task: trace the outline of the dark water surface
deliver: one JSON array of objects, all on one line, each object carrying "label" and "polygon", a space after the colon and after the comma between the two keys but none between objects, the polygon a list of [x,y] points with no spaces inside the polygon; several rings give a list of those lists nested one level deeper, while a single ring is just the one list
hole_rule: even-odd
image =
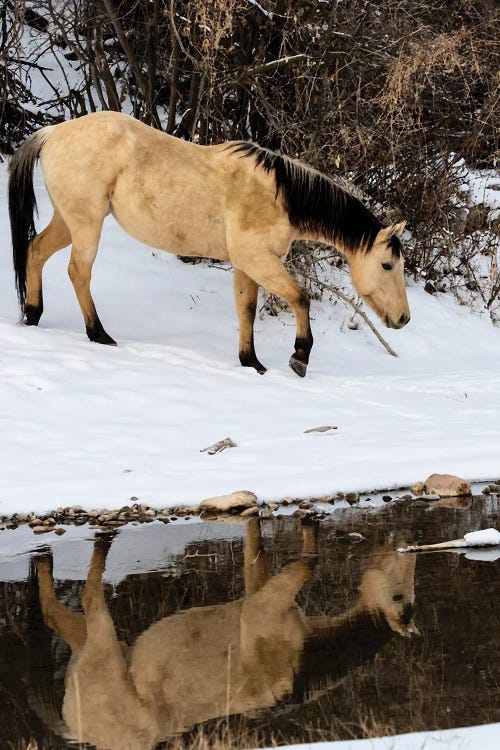
[{"label": "dark water surface", "polygon": [[[317,526],[291,516],[257,521],[154,524],[120,530],[114,537],[97,538],[83,527],[50,542],[7,530],[0,537],[0,748],[23,748],[33,739],[41,749],[74,747],[71,739],[100,748],[145,750],[181,741],[186,748],[201,728],[211,737],[229,726],[232,735],[260,742],[301,742],[453,727],[500,721],[500,551],[403,555],[393,552],[402,542],[432,542],[461,537],[467,531],[498,525],[499,500],[476,498],[466,507],[446,507],[450,502],[424,508],[394,502],[381,509],[335,511]],[[18,554],[11,541],[18,539],[21,547],[27,539],[38,548]]]}]

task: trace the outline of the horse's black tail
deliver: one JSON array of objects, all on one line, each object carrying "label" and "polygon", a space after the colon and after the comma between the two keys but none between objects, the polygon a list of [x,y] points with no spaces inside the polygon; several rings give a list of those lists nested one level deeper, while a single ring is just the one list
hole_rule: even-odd
[{"label": "horse's black tail", "polygon": [[12,239],[14,268],[17,291],[20,305],[24,308],[26,293],[26,271],[28,247],[36,234],[34,217],[37,212],[37,207],[33,184],[33,175],[34,167],[40,155],[44,143],[48,135],[48,128],[43,128],[31,136],[15,153],[10,160],[9,169],[9,211]]}]

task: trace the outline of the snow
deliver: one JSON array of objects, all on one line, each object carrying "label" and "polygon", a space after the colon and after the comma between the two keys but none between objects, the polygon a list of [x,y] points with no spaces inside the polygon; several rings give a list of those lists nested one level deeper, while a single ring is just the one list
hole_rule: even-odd
[{"label": "snow", "polygon": [[471,532],[465,534],[464,539],[467,545],[472,546],[495,546],[500,544],[500,532],[493,528],[488,528],[488,529]]},{"label": "snow", "polygon": [[[19,316],[10,267],[5,165],[0,165],[0,231],[4,246],[4,271],[0,279],[0,432],[2,436],[0,514],[24,510],[44,511],[76,503],[89,507],[121,507],[133,496],[156,507],[199,503],[203,498],[244,489],[254,491],[260,500],[323,495],[337,491],[406,486],[434,472],[449,472],[475,481],[499,477],[500,332],[486,317],[471,313],[447,295],[428,296],[420,286],[409,285],[412,320],[402,331],[380,330],[400,356],[392,359],[365,327],[353,331],[347,325],[351,314],[342,303],[316,302],[311,309],[315,342],[307,377],[302,381],[287,367],[294,339],[294,319],[288,314],[256,320],[256,348],[260,359],[269,369],[265,377],[239,366],[237,355],[237,326],[230,269],[185,265],[174,256],[150,250],[128,237],[110,218],[106,223],[93,276],[93,292],[103,325],[120,345],[113,349],[88,342],[77,302],[67,275],[68,249],[56,254],[47,264],[44,279],[45,312],[37,329],[15,325]],[[50,205],[38,173],[36,180],[42,228],[50,217]],[[229,436],[238,446],[210,456],[200,450]],[[304,434],[306,429],[329,423],[339,429],[330,432]]]},{"label": "snow", "polygon": [[500,742],[500,723],[472,727],[458,728],[447,730],[405,734],[388,737],[361,740],[334,742],[324,742],[280,747],[280,750],[444,750],[498,750]]}]

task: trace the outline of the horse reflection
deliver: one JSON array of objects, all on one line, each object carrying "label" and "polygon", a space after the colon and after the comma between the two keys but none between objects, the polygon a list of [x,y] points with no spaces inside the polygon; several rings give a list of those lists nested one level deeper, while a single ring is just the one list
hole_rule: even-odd
[{"label": "horse reflection", "polygon": [[150,626],[130,648],[119,642],[105,602],[102,580],[109,541],[96,541],[82,598],[83,614],[70,611],[56,597],[50,562],[45,558],[38,563],[39,598],[46,623],[70,645],[72,653],[67,670],[62,714],[69,738],[108,750],[150,750],[165,738],[206,720],[269,707],[293,692],[314,662],[308,655],[326,651],[340,662],[346,655],[345,643],[361,628],[369,626],[372,644],[374,631],[384,635],[378,647],[394,632],[406,636],[416,631],[412,622],[415,556],[400,556],[382,549],[372,555],[363,574],[356,605],[340,616],[307,617],[295,601],[297,595],[313,573],[316,549],[316,528],[303,526],[303,559],[289,564],[277,575],[272,576],[263,552],[259,521],[248,521],[244,553],[245,596],[239,600],[219,605],[198,607],[166,617]]}]

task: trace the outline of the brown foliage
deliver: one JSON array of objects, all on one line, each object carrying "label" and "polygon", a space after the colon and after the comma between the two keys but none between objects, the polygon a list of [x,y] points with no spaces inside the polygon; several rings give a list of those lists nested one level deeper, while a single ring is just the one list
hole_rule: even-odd
[{"label": "brown foliage", "polygon": [[[463,273],[471,283],[465,245],[473,236],[456,166],[459,157],[475,168],[496,167],[499,159],[500,21],[496,0],[434,0],[428,3],[400,0],[329,2],[278,0],[156,0],[147,3],[119,0],[34,0],[26,23],[36,26],[40,18],[52,18],[51,32],[39,30],[48,37],[55,58],[76,59],[82,73],[82,83],[47,103],[56,116],[75,116],[99,109],[123,109],[175,136],[208,143],[245,138],[300,158],[355,187],[381,218],[407,218],[412,235],[406,266],[411,273],[422,274],[437,287],[459,283],[446,272],[448,259],[465,257]],[[35,125],[28,117],[16,127],[0,124],[0,144],[6,150]],[[493,232],[476,250],[493,268],[496,248]],[[13,68],[4,52],[4,75]],[[488,211],[479,230],[488,230]],[[6,88],[14,86],[12,75],[6,78]],[[4,105],[3,123],[10,120]],[[8,7],[25,6],[16,0]]]}]

